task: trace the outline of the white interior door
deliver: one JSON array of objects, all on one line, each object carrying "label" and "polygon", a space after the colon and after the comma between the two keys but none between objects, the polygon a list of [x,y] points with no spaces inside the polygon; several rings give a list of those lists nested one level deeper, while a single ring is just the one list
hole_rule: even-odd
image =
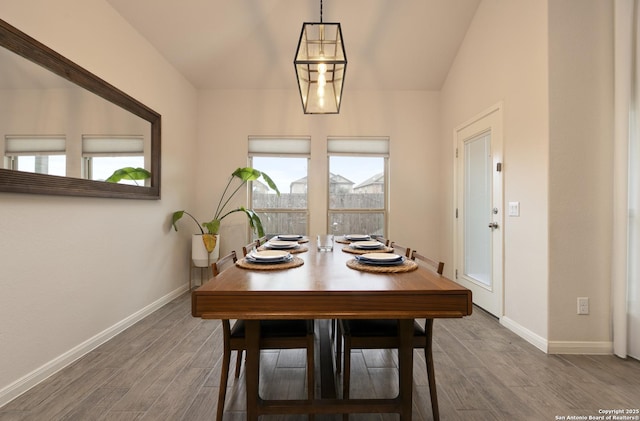
[{"label": "white interior door", "polygon": [[503,315],[503,230],[502,163],[502,106],[498,104],[466,123],[455,129],[456,163],[455,202],[455,250],[454,257],[455,281],[472,290],[474,303],[499,318]]}]

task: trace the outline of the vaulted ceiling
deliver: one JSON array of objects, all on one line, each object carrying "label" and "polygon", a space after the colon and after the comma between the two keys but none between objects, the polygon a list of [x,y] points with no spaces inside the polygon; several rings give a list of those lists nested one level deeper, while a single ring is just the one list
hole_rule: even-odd
[{"label": "vaulted ceiling", "polygon": [[[320,22],[320,0],[107,0],[115,9],[198,89],[297,89],[293,60],[303,22]],[[341,22],[348,63],[344,89],[439,90],[442,85],[476,10],[480,0],[324,0],[322,21]]]}]

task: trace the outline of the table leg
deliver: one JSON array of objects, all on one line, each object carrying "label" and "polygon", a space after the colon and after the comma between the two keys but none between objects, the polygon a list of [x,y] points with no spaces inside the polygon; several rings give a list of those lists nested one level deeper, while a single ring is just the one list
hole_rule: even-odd
[{"label": "table leg", "polygon": [[333,322],[330,320],[315,320],[318,327],[320,347],[320,354],[319,358],[320,364],[320,372],[321,398],[326,399],[336,399],[337,395],[336,388],[336,383],[333,365],[334,358],[331,338],[331,334],[329,332],[329,324]]},{"label": "table leg", "polygon": [[258,410],[259,396],[259,379],[260,351],[259,347],[260,337],[260,320],[245,320],[245,333],[247,349],[245,377],[246,381],[246,412],[248,421],[257,421],[259,414]]},{"label": "table leg", "polygon": [[411,421],[412,417],[412,399],[413,377],[413,346],[412,342],[413,336],[413,319],[402,319],[398,321],[400,345],[398,351],[399,377],[399,395],[401,399],[401,408],[400,421]]}]

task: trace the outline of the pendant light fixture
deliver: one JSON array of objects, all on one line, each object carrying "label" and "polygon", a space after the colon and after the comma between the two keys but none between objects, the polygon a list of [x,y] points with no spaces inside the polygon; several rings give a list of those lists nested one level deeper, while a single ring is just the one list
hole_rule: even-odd
[{"label": "pendant light fixture", "polygon": [[303,109],[305,114],[339,114],[347,62],[343,41],[340,23],[324,23],[322,19],[323,4],[320,0],[320,22],[307,23],[303,24],[294,62]]}]

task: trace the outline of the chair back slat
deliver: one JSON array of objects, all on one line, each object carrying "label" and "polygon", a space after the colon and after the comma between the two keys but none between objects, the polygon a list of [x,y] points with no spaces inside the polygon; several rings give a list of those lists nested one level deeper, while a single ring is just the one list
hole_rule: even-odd
[{"label": "chair back slat", "polygon": [[244,246],[243,247],[243,256],[247,256],[248,252],[249,253],[255,248],[259,247],[260,244],[258,239]]},{"label": "chair back slat", "polygon": [[386,246],[389,246],[389,240],[382,236],[374,236],[373,235],[374,239],[383,244]]},{"label": "chair back slat", "polygon": [[231,251],[230,253],[220,258],[215,262],[211,264],[213,276],[216,277],[219,273],[223,271],[226,266],[230,263],[235,263],[237,260],[237,256],[235,251]]},{"label": "chair back slat", "polygon": [[443,273],[444,267],[444,262],[438,262],[423,255],[414,250],[411,255],[411,259],[418,262],[421,262],[427,266],[432,270],[440,275],[444,274]]},{"label": "chair back slat", "polygon": [[391,242],[389,247],[393,248],[395,253],[398,254],[404,255],[405,257],[410,258],[411,256],[411,249],[408,247],[403,246],[395,242]]}]

